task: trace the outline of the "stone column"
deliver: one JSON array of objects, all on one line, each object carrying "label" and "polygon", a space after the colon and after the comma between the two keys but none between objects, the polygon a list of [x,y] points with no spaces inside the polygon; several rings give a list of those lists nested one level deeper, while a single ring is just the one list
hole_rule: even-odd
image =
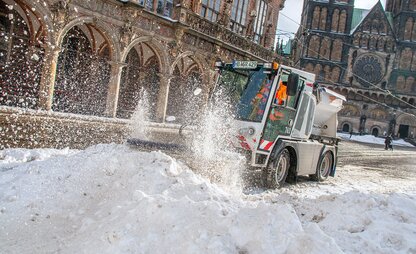
[{"label": "stone column", "polygon": [[51,110],[53,99],[54,87],[56,75],[58,58],[60,53],[60,47],[49,47],[45,49],[45,59],[44,64],[42,70],[42,74],[40,82],[39,97],[39,108],[45,110]]},{"label": "stone column", "polygon": [[126,64],[124,63],[114,62],[110,61],[109,63],[111,67],[109,84],[108,89],[106,107],[105,115],[109,117],[114,117],[116,116],[118,100],[119,96],[120,82],[121,80],[122,68],[126,66]]},{"label": "stone column", "polygon": [[165,122],[167,107],[168,101],[169,91],[171,76],[168,74],[159,74],[160,80],[159,92],[157,98],[156,119],[156,121],[161,122]]}]

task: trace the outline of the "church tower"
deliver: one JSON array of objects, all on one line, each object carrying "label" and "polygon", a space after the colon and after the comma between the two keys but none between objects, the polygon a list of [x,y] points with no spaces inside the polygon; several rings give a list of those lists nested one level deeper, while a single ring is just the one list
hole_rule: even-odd
[{"label": "church tower", "polygon": [[305,70],[316,74],[318,80],[325,82],[337,83],[341,81],[344,73],[342,69],[347,67],[347,58],[348,48],[345,44],[350,42],[350,35],[354,4],[354,0],[326,0],[328,1],[305,0],[302,18],[302,27],[299,31],[298,36],[299,40],[297,46],[297,56],[296,65]]},{"label": "church tower", "polygon": [[397,39],[397,44],[396,57],[394,63],[394,67],[391,76],[388,88],[395,91],[398,95],[416,95],[416,84],[415,80],[416,76],[416,0],[387,0],[386,7],[387,11],[391,12],[393,20],[393,28],[395,31]]}]

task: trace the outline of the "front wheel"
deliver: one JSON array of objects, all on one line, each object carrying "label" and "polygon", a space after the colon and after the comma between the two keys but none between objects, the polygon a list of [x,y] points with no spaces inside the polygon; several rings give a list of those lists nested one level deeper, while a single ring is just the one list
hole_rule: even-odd
[{"label": "front wheel", "polygon": [[333,157],[331,153],[331,152],[328,151],[324,153],[324,154],[321,158],[318,164],[318,166],[316,170],[316,174],[312,175],[312,178],[317,181],[322,182],[320,181],[325,181],[328,177],[332,168],[333,162]]},{"label": "front wheel", "polygon": [[279,188],[281,188],[285,182],[287,177],[290,165],[290,155],[288,150],[287,149],[283,149],[283,150],[279,152],[275,158],[269,165],[267,169],[268,174],[267,175],[267,187],[274,189]]}]

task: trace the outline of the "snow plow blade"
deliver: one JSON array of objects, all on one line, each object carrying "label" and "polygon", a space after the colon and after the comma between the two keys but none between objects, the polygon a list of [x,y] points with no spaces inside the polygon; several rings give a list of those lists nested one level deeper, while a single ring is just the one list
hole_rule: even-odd
[{"label": "snow plow blade", "polygon": [[166,143],[150,141],[146,140],[136,139],[132,138],[127,140],[127,143],[130,145],[141,148],[152,150],[159,150],[178,151],[186,151],[187,149],[188,148],[184,145],[173,143]]}]

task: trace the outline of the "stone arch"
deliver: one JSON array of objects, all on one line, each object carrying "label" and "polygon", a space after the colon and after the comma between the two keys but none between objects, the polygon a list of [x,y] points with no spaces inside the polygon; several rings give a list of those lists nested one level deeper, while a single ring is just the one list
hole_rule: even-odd
[{"label": "stone arch", "polygon": [[361,36],[360,43],[360,47],[363,48],[368,48],[369,40],[369,36],[365,34]]},{"label": "stone arch", "polygon": [[97,20],[92,17],[79,17],[69,21],[63,29],[59,31],[56,42],[56,45],[60,47],[66,35],[72,28],[76,26],[80,26],[88,24],[94,27],[102,36],[108,40],[110,52],[111,52],[110,56],[112,61],[120,61],[120,47],[119,40],[116,36],[116,33],[109,31],[111,29],[107,28],[112,26],[99,20]]},{"label": "stone arch", "polygon": [[335,39],[333,43],[332,50],[331,60],[337,61],[341,61],[342,54],[343,48],[343,43],[341,39]]},{"label": "stone arch", "polygon": [[316,6],[314,9],[313,15],[312,17],[312,21],[311,28],[313,29],[317,29],[319,28],[320,16],[321,10],[319,6]]},{"label": "stone arch", "polygon": [[328,9],[325,7],[324,6],[321,10],[319,21],[319,30],[325,31],[326,29],[327,17],[328,13]]},{"label": "stone arch", "polygon": [[413,56],[413,52],[412,52],[411,48],[406,48],[401,51],[400,65],[399,63],[400,69],[404,69],[409,70],[411,66],[411,61]]},{"label": "stone arch", "polygon": [[405,77],[401,75],[397,77],[396,84],[396,89],[399,91],[403,91],[405,87]]},{"label": "stone arch", "polygon": [[368,92],[364,92],[363,100],[366,102],[370,102],[369,97],[370,99],[370,93]]},{"label": "stone arch", "polygon": [[160,77],[163,72],[161,70],[163,65],[160,61],[160,57],[157,52],[150,38],[139,38],[135,40],[127,47],[122,56],[124,67],[121,75],[117,109],[116,116],[122,118],[130,118],[137,107],[141,99],[143,101],[142,106],[147,107],[147,111],[149,120],[155,120],[156,116],[156,109],[161,105],[157,105],[160,88]]},{"label": "stone arch", "polygon": [[161,73],[168,74],[170,70],[169,65],[169,58],[167,53],[163,46],[158,42],[155,40],[150,36],[146,36],[138,38],[137,38],[132,41],[124,50],[121,55],[120,61],[123,62],[126,60],[128,54],[133,47],[139,43],[146,43],[150,45],[154,51],[158,59],[160,71]]},{"label": "stone arch", "polygon": [[411,41],[416,41],[416,25],[414,21],[413,25],[413,29],[412,32]]},{"label": "stone arch", "polygon": [[412,87],[415,82],[415,78],[412,76],[408,76],[410,77],[407,77],[403,91],[404,90],[406,92],[411,92]]},{"label": "stone arch", "polygon": [[0,79],[0,105],[3,105],[36,109],[39,103],[39,88],[45,53],[45,47],[50,35],[43,18],[36,8],[33,8],[38,4],[28,4],[22,1],[6,0],[0,2],[0,10],[2,18],[0,21],[1,30],[0,43],[0,65],[2,65]]},{"label": "stone arch", "polygon": [[338,32],[343,33],[345,33],[346,27],[347,18],[347,14],[346,10],[342,10],[340,16],[338,31]]},{"label": "stone arch", "polygon": [[369,49],[374,50],[377,48],[377,44],[378,38],[375,36],[370,36],[369,45]]},{"label": "stone arch", "polygon": [[382,103],[386,102],[385,101],[385,96],[382,94],[381,93],[378,97],[378,101]]},{"label": "stone arch", "polygon": [[362,95],[363,93],[360,91],[358,91],[357,93],[356,91],[355,100],[360,101],[362,101],[364,99]]},{"label": "stone arch", "polygon": [[321,42],[319,53],[321,59],[328,60],[330,59],[330,55],[331,51],[330,49],[331,39],[327,37],[324,37]]},{"label": "stone arch", "polygon": [[334,66],[336,67],[333,67],[331,75],[331,80],[336,83],[339,81],[341,70],[338,66]]},{"label": "stone arch", "polygon": [[378,41],[377,42],[377,47],[378,51],[385,51],[385,39],[383,37],[379,37]]},{"label": "stone arch", "polygon": [[337,9],[334,9],[332,16],[332,20],[331,29],[332,32],[338,32],[339,17],[339,13],[340,13],[339,9],[335,8]]},{"label": "stone arch", "polygon": [[316,64],[314,68],[314,74],[316,75],[316,79],[320,79],[320,81],[323,77],[322,72],[322,65],[320,64]]},{"label": "stone arch", "polygon": [[405,24],[404,31],[403,39],[407,41],[410,41],[412,37],[413,27],[413,25],[414,21],[412,17],[408,17],[408,19],[407,19]]},{"label": "stone arch", "polygon": [[319,49],[320,45],[320,38],[318,36],[314,35],[310,38],[309,42],[308,51],[308,56],[311,57],[317,58],[318,56]]},{"label": "stone arch", "polygon": [[97,25],[98,22],[87,22],[90,18],[72,20],[61,32],[58,38],[59,45],[61,49],[58,60],[52,109],[56,111],[79,114],[103,116],[105,112],[111,67],[110,60],[119,60],[119,52],[112,42],[106,35]]},{"label": "stone arch", "polygon": [[[169,88],[167,108],[167,116],[175,116],[175,122],[184,124],[191,122],[195,118],[197,113],[201,111],[205,103],[205,96],[208,92],[208,87],[204,85],[204,75],[203,71],[204,69],[199,58],[192,52],[184,52],[177,57],[171,66],[170,71],[171,78]],[[201,88],[203,91],[199,94],[193,93]]]},{"label": "stone arch", "polygon": [[374,137],[378,137],[381,133],[382,135],[381,131],[381,127],[377,125],[375,125],[371,127],[370,130],[371,135],[376,136]]},{"label": "stone arch", "polygon": [[345,122],[344,122],[341,124],[342,132],[351,133],[353,131],[353,127],[352,123],[351,123],[347,121]]},{"label": "stone arch", "polygon": [[314,65],[312,63],[308,63],[305,67],[304,70],[308,72],[313,72],[314,68]]},{"label": "stone arch", "polygon": [[354,100],[355,98],[355,93],[351,90],[350,90],[347,95],[347,99],[350,100]]},{"label": "stone arch", "polygon": [[416,52],[413,53],[413,54],[411,66],[411,71],[416,71]]},{"label": "stone arch", "polygon": [[414,130],[416,130],[416,118],[412,115],[410,115],[405,113],[400,115],[399,115],[396,120],[397,125],[397,133],[400,138],[404,138],[415,135]]}]

